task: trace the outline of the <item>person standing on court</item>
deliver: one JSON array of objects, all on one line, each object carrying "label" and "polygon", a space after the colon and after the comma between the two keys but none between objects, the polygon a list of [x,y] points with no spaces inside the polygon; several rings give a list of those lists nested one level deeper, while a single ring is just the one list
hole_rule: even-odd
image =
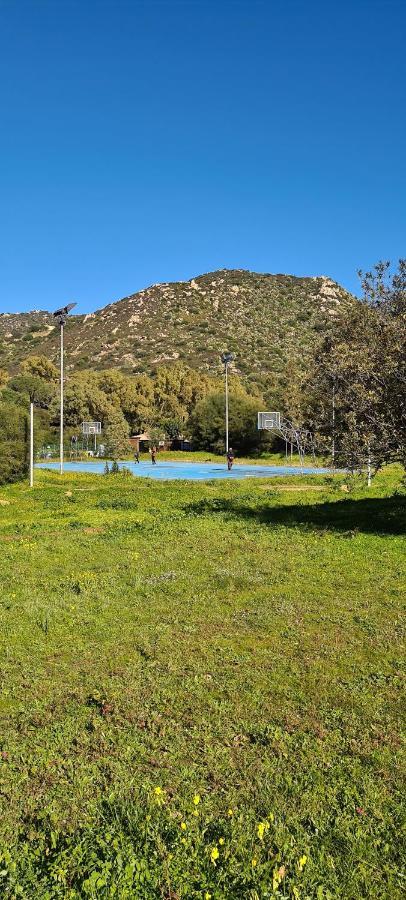
[{"label": "person standing on court", "polygon": [[140,462],[140,456],[139,451],[140,450],[136,449],[134,455],[135,461],[138,465]]},{"label": "person standing on court", "polygon": [[155,445],[151,447],[151,460],[153,465],[156,465],[156,457],[157,451]]},{"label": "person standing on court", "polygon": [[227,452],[227,465],[229,472],[232,468],[235,457],[234,451],[233,451],[232,447],[230,447]]}]

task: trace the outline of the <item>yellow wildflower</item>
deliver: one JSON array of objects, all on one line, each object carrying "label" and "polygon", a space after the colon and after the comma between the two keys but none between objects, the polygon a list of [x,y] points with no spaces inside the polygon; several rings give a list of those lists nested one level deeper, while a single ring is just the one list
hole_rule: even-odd
[{"label": "yellow wildflower", "polygon": [[182,831],[185,831],[187,827],[185,822],[181,822],[181,823],[180,827]]},{"label": "yellow wildflower", "polygon": [[256,867],[257,865],[257,859],[254,857],[252,860],[252,867]]},{"label": "yellow wildflower", "polygon": [[220,837],[219,839],[219,843],[220,845],[224,845],[224,837]]},{"label": "yellow wildflower", "polygon": [[307,861],[307,857],[308,856],[304,855],[299,859],[299,871],[302,871]]},{"label": "yellow wildflower", "polygon": [[266,821],[262,821],[258,823],[257,829],[258,837],[262,840],[263,840],[264,834],[269,828],[269,823]]},{"label": "yellow wildflower", "polygon": [[155,787],[154,792],[155,800],[158,805],[162,805],[164,802],[165,797],[165,793],[163,789],[159,786]]},{"label": "yellow wildflower", "polygon": [[228,816],[231,817],[233,816],[234,812],[232,808],[229,808],[228,811]]},{"label": "yellow wildflower", "polygon": [[199,794],[195,794],[193,798],[193,802],[196,807],[200,802],[200,798],[201,799]]},{"label": "yellow wildflower", "polygon": [[210,858],[214,865],[216,865],[216,861],[219,857],[219,851],[217,846],[216,846],[212,848]]},{"label": "yellow wildflower", "polygon": [[206,892],[205,895],[205,900],[211,900],[212,896],[209,892]]}]

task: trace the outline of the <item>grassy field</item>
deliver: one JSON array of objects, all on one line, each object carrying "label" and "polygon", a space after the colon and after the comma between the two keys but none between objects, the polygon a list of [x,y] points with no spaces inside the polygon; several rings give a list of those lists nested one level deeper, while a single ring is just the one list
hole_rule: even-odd
[{"label": "grassy field", "polygon": [[42,472],[32,493],[24,484],[0,489],[1,628],[0,771],[0,896],[7,898],[164,898],[174,900],[289,897],[298,900],[332,898],[402,898],[402,824],[402,589],[405,583],[405,506],[400,469],[394,467],[377,476],[369,492],[361,479],[323,476],[222,483],[162,483],[119,476],[60,476]]}]

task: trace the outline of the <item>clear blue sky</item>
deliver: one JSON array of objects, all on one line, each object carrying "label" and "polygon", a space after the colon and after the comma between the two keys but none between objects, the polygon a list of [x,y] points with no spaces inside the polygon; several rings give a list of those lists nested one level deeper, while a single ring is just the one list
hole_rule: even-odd
[{"label": "clear blue sky", "polygon": [[0,312],[50,307],[76,299],[79,311],[90,311],[154,282],[184,279],[221,267],[312,275],[327,274],[356,291],[356,271],[380,259],[406,256],[406,0],[126,0],[0,0]]}]

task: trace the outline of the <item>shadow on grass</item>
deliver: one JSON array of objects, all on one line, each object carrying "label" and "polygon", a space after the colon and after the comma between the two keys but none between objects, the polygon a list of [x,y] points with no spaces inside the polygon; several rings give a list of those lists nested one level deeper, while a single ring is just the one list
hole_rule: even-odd
[{"label": "shadow on grass", "polygon": [[289,527],[301,526],[325,530],[335,530],[349,533],[360,532],[397,535],[406,533],[406,497],[399,495],[382,498],[343,499],[311,505],[302,504],[278,506],[263,504],[251,507],[238,500],[222,499],[205,500],[186,506],[185,511],[193,515],[207,515],[218,513],[228,518],[236,518],[250,520],[271,526],[283,525]]}]

